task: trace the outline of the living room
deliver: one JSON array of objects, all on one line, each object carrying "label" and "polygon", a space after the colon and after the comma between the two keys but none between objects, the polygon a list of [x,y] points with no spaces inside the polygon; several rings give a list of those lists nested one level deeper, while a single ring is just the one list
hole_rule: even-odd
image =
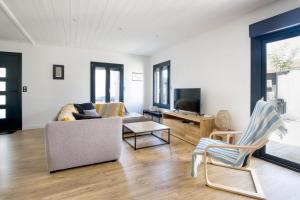
[{"label": "living room", "polygon": [[[298,84],[292,78],[297,72],[297,48],[285,41],[288,56],[278,56],[286,65],[278,70],[273,58],[276,52],[263,46],[299,36],[300,0],[241,0],[234,2],[227,0],[213,2],[202,1],[110,0],[66,0],[60,1],[50,0],[36,1],[0,0],[0,9],[0,70],[0,199],[199,199],[300,199],[297,189],[300,183],[298,152],[300,141],[296,131],[298,127],[297,109],[290,110],[292,97],[297,102],[296,89],[287,95],[281,91],[283,81],[291,87]],[[268,126],[278,139],[249,143],[234,134],[251,134],[250,127],[254,117],[258,117],[262,122],[268,118],[254,113],[256,102],[264,97],[267,103],[275,105],[274,117],[280,116],[274,126]],[[210,143],[210,145],[251,145],[252,151],[239,151],[234,164],[216,156],[214,152],[203,153],[202,143],[222,138],[224,143]],[[209,159],[216,160],[231,167],[249,171],[229,169],[209,164]],[[276,135],[275,126],[280,130],[285,126],[288,130],[282,140]],[[95,110],[97,119],[86,119],[85,110]],[[188,106],[177,104],[187,92]],[[202,138],[212,137],[209,141]]]}]

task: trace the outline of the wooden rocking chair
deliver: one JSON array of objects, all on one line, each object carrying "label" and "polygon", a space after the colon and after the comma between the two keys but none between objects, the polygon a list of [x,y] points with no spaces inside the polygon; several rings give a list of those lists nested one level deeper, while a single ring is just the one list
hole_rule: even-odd
[{"label": "wooden rocking chair", "polygon": [[[196,148],[192,157],[192,176],[197,177],[197,168],[202,161],[204,165],[204,176],[206,185],[213,188],[238,194],[258,199],[266,199],[255,172],[253,169],[249,168],[251,158],[253,153],[265,145],[268,141],[269,136],[276,130],[278,134],[282,137],[286,132],[283,122],[273,106],[269,103],[262,100],[259,100],[256,105],[254,110],[248,127],[236,144],[230,144],[220,141],[212,139],[215,136],[224,135],[228,138],[234,135],[243,133],[234,131],[213,132],[209,138],[202,138]],[[208,176],[208,165],[213,165],[238,170],[249,172],[254,184],[256,192],[253,192],[224,185],[211,182]]]}]

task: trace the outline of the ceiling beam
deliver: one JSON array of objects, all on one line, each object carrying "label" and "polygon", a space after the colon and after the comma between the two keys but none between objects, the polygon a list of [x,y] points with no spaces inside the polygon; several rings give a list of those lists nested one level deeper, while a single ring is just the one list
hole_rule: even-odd
[{"label": "ceiling beam", "polygon": [[0,0],[0,7],[3,11],[15,25],[21,32],[31,44],[35,45],[35,41],[32,38],[28,33],[21,23],[19,21],[8,7],[4,1],[2,0]]}]

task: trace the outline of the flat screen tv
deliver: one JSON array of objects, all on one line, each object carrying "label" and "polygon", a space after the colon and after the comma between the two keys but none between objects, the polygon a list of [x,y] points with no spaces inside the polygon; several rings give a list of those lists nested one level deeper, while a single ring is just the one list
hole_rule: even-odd
[{"label": "flat screen tv", "polygon": [[201,89],[199,88],[184,88],[180,89],[174,89],[174,107],[176,110],[180,110],[194,112],[200,114],[201,96]]}]

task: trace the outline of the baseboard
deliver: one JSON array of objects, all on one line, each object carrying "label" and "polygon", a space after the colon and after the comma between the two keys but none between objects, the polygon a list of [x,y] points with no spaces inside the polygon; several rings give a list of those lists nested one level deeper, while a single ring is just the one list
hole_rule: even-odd
[{"label": "baseboard", "polygon": [[22,130],[26,130],[37,129],[45,128],[45,125],[37,124],[31,124],[33,125],[29,125],[23,126]]}]

